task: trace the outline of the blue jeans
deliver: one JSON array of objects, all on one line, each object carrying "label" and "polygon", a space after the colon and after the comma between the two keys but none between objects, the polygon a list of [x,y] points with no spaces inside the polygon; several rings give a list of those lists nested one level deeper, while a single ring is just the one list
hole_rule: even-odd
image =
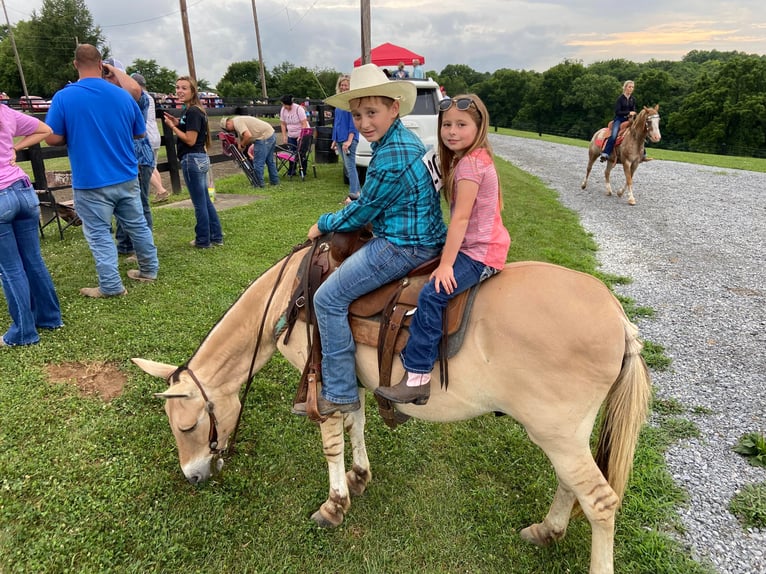
[{"label": "blue jeans", "polygon": [[209,157],[204,153],[188,153],[183,156],[181,160],[182,173],[190,195],[194,208],[196,220],[195,231],[195,242],[198,247],[208,247],[212,243],[219,244],[223,243],[223,233],[217,212],[209,197],[207,189],[207,175],[210,165]]},{"label": "blue jeans", "polygon": [[37,343],[39,338],[36,328],[54,329],[63,325],[59,301],[50,275],[41,255],[38,226],[40,219],[39,200],[28,179],[22,178],[0,192],[0,274],[4,293],[12,323],[2,338],[6,345],[25,345]]},{"label": "blue jeans", "polygon": [[625,120],[619,117],[615,117],[613,121],[612,129],[611,134],[604,148],[602,153],[610,155],[614,147],[619,131],[621,125]]},{"label": "blue jeans", "polygon": [[[154,166],[139,165],[139,169],[138,176],[142,209],[149,229],[153,230],[153,219],[149,201],[150,181],[154,170]],[[120,254],[130,254],[134,252],[132,241],[120,222],[118,221],[116,228],[115,238],[117,242],[117,249]]]},{"label": "blue jeans", "polygon": [[349,190],[348,197],[352,199],[356,199],[359,197],[361,188],[355,161],[355,154],[358,143],[358,141],[353,141],[349,148],[349,153],[347,154],[343,153],[343,145],[345,141],[341,142],[336,142],[336,147],[343,160],[344,170],[349,180]]},{"label": "blue jeans", "polygon": [[273,135],[265,140],[257,140],[253,141],[253,159],[252,161],[255,177],[258,187],[264,187],[264,165],[268,168],[269,182],[272,185],[279,185],[279,179],[274,152],[276,144],[276,134]]},{"label": "blue jeans", "polygon": [[443,312],[451,299],[498,272],[494,269],[474,260],[459,251],[452,269],[457,285],[453,292],[449,294],[442,289],[437,294],[433,280],[426,284],[419,294],[417,307],[410,326],[408,341],[401,354],[403,365],[408,372],[423,374],[430,373],[438,356],[438,351],[443,331]]},{"label": "blue jeans", "polygon": [[100,291],[106,295],[116,295],[124,290],[118,267],[117,248],[111,234],[112,217],[116,218],[131,239],[141,273],[148,277],[157,277],[159,266],[156,248],[141,205],[139,186],[137,178],[120,184],[94,189],[74,189],[74,201],[76,210],[83,223],[83,232],[95,261]]},{"label": "blue jeans", "polygon": [[348,307],[354,300],[384,284],[402,277],[419,265],[437,256],[441,248],[407,247],[397,246],[382,238],[374,238],[344,261],[317,290],[314,299],[315,310],[322,342],[322,396],[333,403],[348,404],[358,400],[355,363],[355,346],[348,319]]}]

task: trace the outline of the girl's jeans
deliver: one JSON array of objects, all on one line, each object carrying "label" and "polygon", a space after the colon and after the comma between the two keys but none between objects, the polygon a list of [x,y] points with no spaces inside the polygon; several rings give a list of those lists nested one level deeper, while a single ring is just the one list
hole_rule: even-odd
[{"label": "girl's jeans", "polygon": [[217,212],[209,197],[207,189],[207,175],[210,165],[209,158],[206,153],[187,153],[182,157],[181,162],[182,171],[194,208],[196,220],[195,233],[195,244],[200,247],[209,247],[211,243],[218,244],[223,243],[223,233]]},{"label": "girl's jeans", "polygon": [[419,265],[437,256],[441,248],[429,248],[414,246],[404,247],[395,245],[382,238],[374,238],[343,262],[318,289],[314,298],[315,311],[322,341],[322,396],[327,400],[337,404],[349,404],[358,400],[355,364],[355,346],[348,319],[348,307],[354,300],[384,284],[402,277]]},{"label": "girl's jeans", "polygon": [[442,288],[438,294],[435,289],[433,280],[426,284],[421,291],[418,298],[418,305],[411,322],[408,341],[401,355],[403,365],[408,372],[423,374],[430,373],[438,356],[438,350],[443,331],[443,312],[450,300],[461,293],[498,272],[497,270],[472,259],[459,251],[453,267],[453,273],[458,286],[449,295]]},{"label": "girl's jeans", "polygon": [[38,233],[40,216],[39,200],[29,181],[24,177],[0,191],[0,276],[12,323],[2,338],[6,345],[27,345],[39,342],[38,328],[54,329],[63,325],[59,302],[51,277],[42,258]]}]

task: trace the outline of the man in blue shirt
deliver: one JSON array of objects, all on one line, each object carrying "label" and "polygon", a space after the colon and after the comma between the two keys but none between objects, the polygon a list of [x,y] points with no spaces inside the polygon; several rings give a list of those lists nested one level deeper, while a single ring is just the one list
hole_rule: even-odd
[{"label": "man in blue shirt", "polygon": [[[326,213],[309,229],[308,238],[315,239],[327,232],[356,230],[372,223],[374,237],[339,266],[318,289],[314,298],[314,307],[322,342],[322,390],[317,402],[319,414],[324,416],[337,412],[350,412],[360,408],[355,369],[355,345],[348,320],[348,307],[354,300],[384,284],[402,277],[421,264],[438,256],[445,240],[446,232],[437,192],[423,158],[426,151],[421,141],[405,127],[399,118],[412,112],[418,92],[412,83],[390,81],[376,65],[368,64],[355,69],[350,78],[350,90],[335,95],[325,100],[329,105],[350,111],[357,129],[371,144],[373,153],[360,198],[335,213]],[[306,403],[299,403],[292,408],[295,414],[306,415]]]},{"label": "man in blue shirt", "polygon": [[103,76],[121,75],[137,86],[133,80],[112,65],[102,63],[100,52],[93,45],[81,44],[76,48],[74,64],[80,79],[55,94],[45,121],[54,132],[45,139],[48,145],[67,145],[71,167],[75,208],[83,224],[83,231],[95,261],[99,285],[80,289],[80,294],[90,297],[108,297],[128,294],[119,275],[117,250],[111,235],[112,216],[116,217],[132,240],[140,270],[129,270],[127,276],[138,281],[152,281],[156,279],[159,267],[156,248],[142,209],[138,180],[138,164],[132,139],[144,137],[145,123],[137,103],[129,92],[105,80]]}]

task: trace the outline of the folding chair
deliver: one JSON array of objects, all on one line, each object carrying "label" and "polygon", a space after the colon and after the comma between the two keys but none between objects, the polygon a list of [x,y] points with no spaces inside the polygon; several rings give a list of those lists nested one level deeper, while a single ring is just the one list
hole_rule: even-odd
[{"label": "folding chair", "polygon": [[57,202],[54,192],[71,188],[71,171],[50,171],[45,173],[46,177],[45,182],[35,182],[35,189],[40,202],[41,214],[39,225],[40,234],[44,239],[44,229],[50,224],[55,222],[58,228],[60,239],[64,239],[64,231],[70,226],[77,226],[83,224],[75,211],[73,201]]},{"label": "folding chair", "polygon": [[237,145],[237,140],[235,135],[227,132],[219,132],[218,137],[221,141],[223,153],[234,161],[243,171],[253,187],[258,187],[258,185],[252,164],[249,160],[239,149]]},{"label": "folding chair", "polygon": [[[280,171],[284,170],[286,174],[293,173],[289,177],[297,173],[300,175],[302,181],[304,181],[308,166],[309,156],[313,142],[313,128],[303,128],[298,137],[298,141],[296,146],[285,145],[277,146],[275,153],[276,155],[277,170]],[[315,179],[316,177],[316,167],[312,166]]]}]

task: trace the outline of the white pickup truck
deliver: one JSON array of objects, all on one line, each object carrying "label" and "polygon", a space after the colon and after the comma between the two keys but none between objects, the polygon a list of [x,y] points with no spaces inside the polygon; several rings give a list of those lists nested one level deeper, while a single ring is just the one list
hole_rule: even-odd
[{"label": "white pickup truck", "polygon": [[[436,149],[438,141],[438,104],[441,98],[440,86],[432,79],[390,80],[392,81],[406,81],[414,84],[417,89],[417,99],[413,111],[401,119],[404,125],[419,137],[424,144],[427,150]],[[364,137],[360,135],[356,153],[356,161],[357,171],[359,175],[360,183],[364,182],[367,169],[371,160],[372,152],[370,144]]]}]

